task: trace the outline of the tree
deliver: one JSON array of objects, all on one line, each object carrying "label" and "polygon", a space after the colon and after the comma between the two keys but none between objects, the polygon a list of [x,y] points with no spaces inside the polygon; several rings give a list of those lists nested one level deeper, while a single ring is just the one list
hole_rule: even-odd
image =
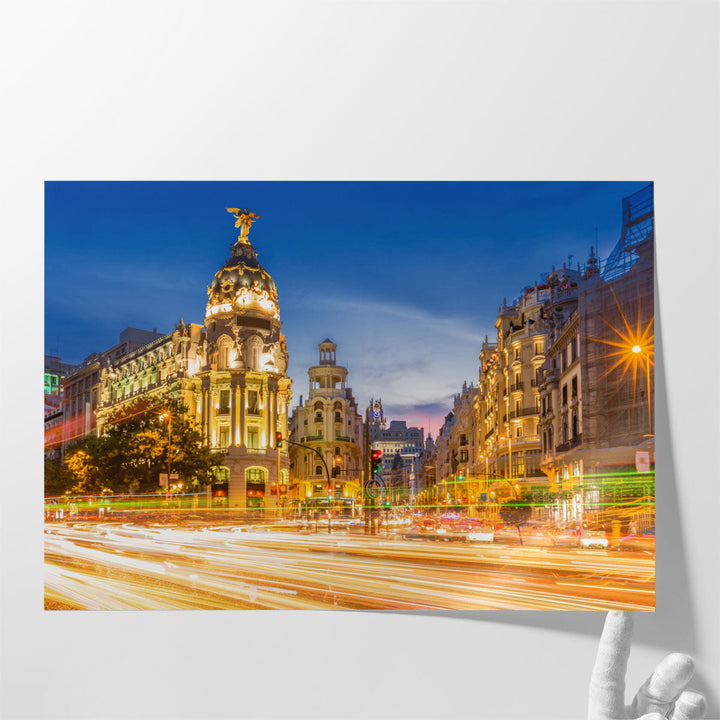
[{"label": "tree", "polygon": [[530,494],[523,493],[510,500],[502,504],[499,509],[499,515],[503,521],[518,528],[518,534],[521,545],[522,539],[520,525],[528,520],[532,514],[532,506]]},{"label": "tree", "polygon": [[62,495],[69,491],[72,485],[75,481],[72,473],[66,465],[62,463],[59,458],[55,459],[50,459],[46,458],[44,462],[44,474],[45,496],[57,496]]},{"label": "tree", "polygon": [[99,493],[105,488],[119,493],[153,492],[159,489],[159,474],[168,472],[168,462],[171,472],[179,475],[185,488],[192,489],[212,481],[212,469],[221,463],[225,453],[214,451],[202,444],[202,437],[192,420],[186,416],[184,406],[166,397],[160,405],[126,421],[107,426],[102,437],[87,436],[66,450],[66,468],[70,480],[68,489],[78,494]]}]

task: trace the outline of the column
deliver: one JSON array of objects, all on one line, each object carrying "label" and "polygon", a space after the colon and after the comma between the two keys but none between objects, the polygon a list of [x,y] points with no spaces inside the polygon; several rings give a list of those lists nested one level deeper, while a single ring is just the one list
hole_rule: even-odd
[{"label": "column", "polygon": [[215,415],[215,389],[211,386],[208,390],[208,435],[211,446],[213,446],[218,438],[213,438],[213,434]]},{"label": "column", "polygon": [[207,391],[204,385],[201,389],[201,433],[203,441],[207,442],[207,438],[206,419],[207,415],[206,400]]},{"label": "column", "polygon": [[245,377],[243,376],[239,378],[238,387],[238,391],[240,396],[239,409],[239,422],[238,424],[239,440],[238,446],[245,447],[245,433],[246,401],[246,390]]},{"label": "column", "polygon": [[272,399],[269,384],[267,384],[264,389],[264,394],[265,398],[264,406],[266,434],[266,449],[271,449],[274,444],[274,436],[272,432],[271,421],[272,423]]},{"label": "column", "polygon": [[230,445],[237,445],[236,439],[237,417],[237,380],[236,376],[231,376],[230,395],[230,414],[231,418],[230,439]]}]

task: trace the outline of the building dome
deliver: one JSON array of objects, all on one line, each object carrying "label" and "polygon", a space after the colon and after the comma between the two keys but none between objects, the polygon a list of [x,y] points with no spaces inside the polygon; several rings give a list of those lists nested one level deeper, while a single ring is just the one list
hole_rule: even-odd
[{"label": "building dome", "polygon": [[231,258],[217,271],[211,284],[208,288],[208,298],[206,317],[220,313],[255,311],[279,319],[278,299],[276,286],[270,275],[258,262],[256,249],[245,239],[239,239],[232,248]]}]

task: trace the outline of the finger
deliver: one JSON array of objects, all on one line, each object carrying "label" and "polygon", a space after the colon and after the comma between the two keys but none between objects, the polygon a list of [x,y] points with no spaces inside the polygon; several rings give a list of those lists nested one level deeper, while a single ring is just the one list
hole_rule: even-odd
[{"label": "finger", "polygon": [[694,662],[690,656],[679,653],[673,653],[664,658],[651,676],[642,686],[635,697],[631,707],[635,715],[652,712],[667,713],[686,687],[694,671]]},{"label": "finger", "polygon": [[641,717],[637,720],[667,720],[666,716],[656,712],[652,712]]},{"label": "finger", "polygon": [[608,613],[600,640],[596,659],[591,677],[589,697],[589,720],[624,717],[625,709],[624,699],[625,691],[625,678],[632,639],[634,617],[632,613],[613,611]]},{"label": "finger", "polygon": [[706,701],[702,694],[692,690],[687,690],[681,693],[675,704],[674,710],[671,716],[672,720],[698,720],[705,717],[706,709]]}]

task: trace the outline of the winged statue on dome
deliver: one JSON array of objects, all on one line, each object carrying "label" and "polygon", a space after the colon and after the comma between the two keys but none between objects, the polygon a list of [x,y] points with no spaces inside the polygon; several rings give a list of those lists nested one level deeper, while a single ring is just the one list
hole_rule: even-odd
[{"label": "winged statue on dome", "polygon": [[249,242],[247,239],[251,224],[260,217],[257,213],[249,212],[247,208],[243,209],[235,208],[226,208],[228,212],[234,214],[236,221],[235,227],[240,227],[241,231],[238,239],[244,242]]}]

